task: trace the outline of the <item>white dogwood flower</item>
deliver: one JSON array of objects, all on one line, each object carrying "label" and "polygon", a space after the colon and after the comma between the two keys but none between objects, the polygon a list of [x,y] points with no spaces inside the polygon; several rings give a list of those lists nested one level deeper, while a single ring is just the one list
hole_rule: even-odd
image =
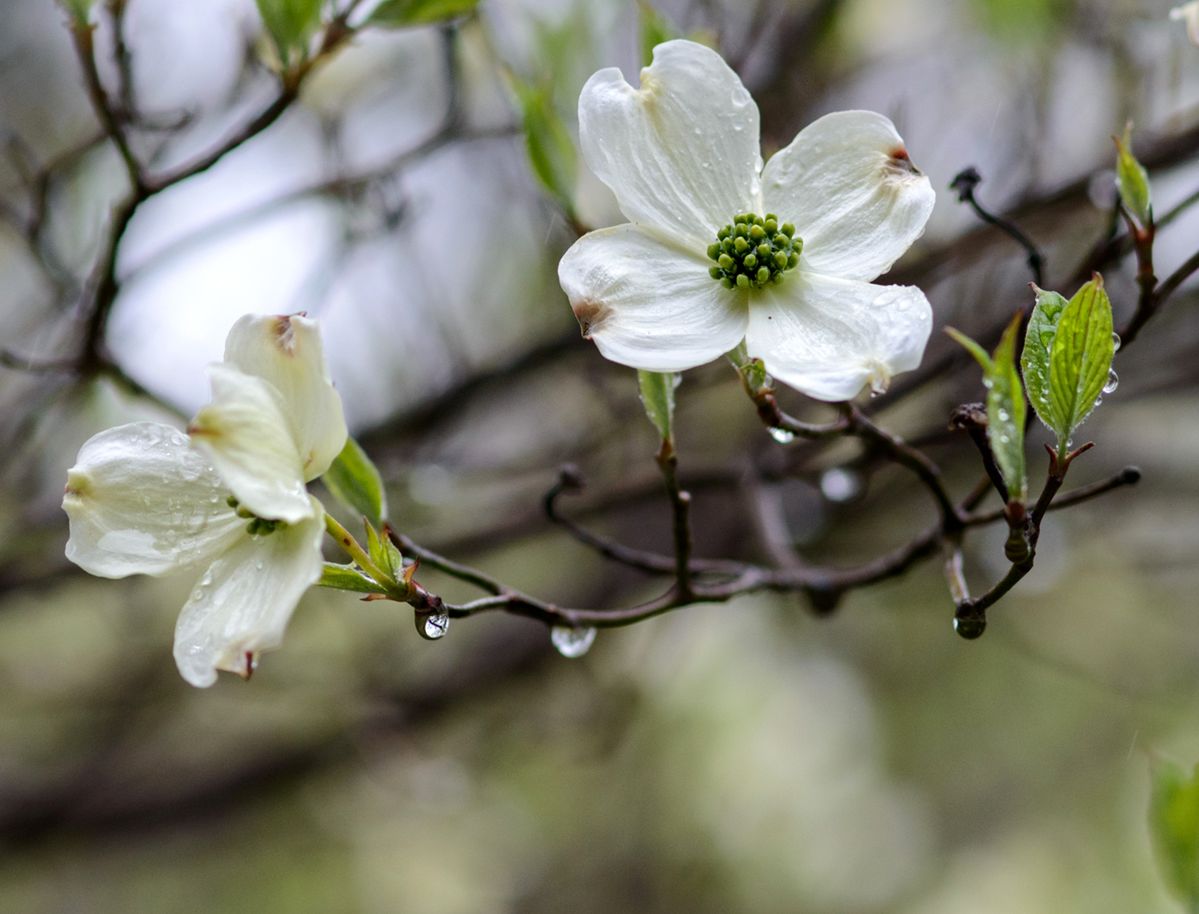
[{"label": "white dogwood flower", "polygon": [[868,111],[842,111],[815,120],[763,166],[759,148],[759,110],[740,80],[715,51],[682,39],[656,46],[652,65],[641,71],[641,88],[630,87],[616,67],[595,72],[584,87],[579,102],[580,142],[587,164],[612,191],[629,223],[588,233],[571,246],[559,265],[559,279],[584,332],[608,359],[640,369],[668,372],[699,366],[745,342],[749,356],[761,358],[770,374],[811,396],[832,402],[852,398],[867,384],[880,391],[894,374],[917,367],[931,330],[931,308],[917,287],[871,285],[922,233],[936,197],[929,181],[912,163],[901,138],[887,117]]},{"label": "white dogwood flower", "polygon": [[86,441],[69,473],[63,504],[71,522],[66,557],[93,575],[115,578],[136,574],[160,575],[182,569],[203,570],[177,622],[174,653],[182,678],[199,687],[215,683],[218,669],[249,675],[259,652],[277,647],[298,600],[322,576],[323,509],[304,484],[325,472],[342,449],[347,435],[340,398],[329,380],[316,322],[300,316],[268,317],[245,316],[236,323],[228,336],[224,361],[209,368],[214,400],[198,413],[185,434],[167,425],[142,421],[107,430]]},{"label": "white dogwood flower", "polygon": [[1169,15],[1172,20],[1184,20],[1188,36],[1192,43],[1199,45],[1199,0],[1192,0],[1192,2],[1184,3],[1171,9]]}]

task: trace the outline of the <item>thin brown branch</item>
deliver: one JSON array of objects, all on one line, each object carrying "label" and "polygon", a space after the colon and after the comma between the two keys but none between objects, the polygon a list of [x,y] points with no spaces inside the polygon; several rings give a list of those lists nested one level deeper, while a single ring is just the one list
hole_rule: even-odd
[{"label": "thin brown branch", "polygon": [[[543,497],[543,507],[547,517],[570,534],[573,538],[605,558],[634,569],[654,574],[678,574],[678,563],[676,557],[629,547],[612,539],[593,533],[559,512],[557,502],[564,493],[581,491],[583,482],[576,467],[565,466],[560,470],[559,478]],[[729,574],[739,573],[743,566],[736,562],[690,558],[689,563],[690,574],[718,573]]]},{"label": "thin brown branch", "polygon": [[92,109],[107,135],[120,155],[132,187],[134,197],[140,196],[145,190],[145,177],[141,166],[133,152],[123,125],[114,108],[100,77],[95,54],[94,34],[91,26],[85,23],[73,23],[70,32]]},{"label": "thin brown branch", "polygon": [[879,448],[895,462],[911,470],[920,480],[932,496],[940,511],[943,530],[949,534],[961,528],[962,520],[942,481],[940,468],[923,452],[910,446],[899,437],[877,425],[854,404],[846,404],[844,408],[849,424],[848,434],[861,438]]},{"label": "thin brown branch", "polygon": [[[1054,511],[1070,507],[1098,497],[1118,488],[1134,485],[1141,480],[1141,471],[1137,467],[1129,466],[1110,477],[1072,489],[1055,497],[1045,510]],[[1004,518],[1004,509],[1000,508],[990,511],[968,515],[964,520],[965,524],[970,527],[985,525]]]}]

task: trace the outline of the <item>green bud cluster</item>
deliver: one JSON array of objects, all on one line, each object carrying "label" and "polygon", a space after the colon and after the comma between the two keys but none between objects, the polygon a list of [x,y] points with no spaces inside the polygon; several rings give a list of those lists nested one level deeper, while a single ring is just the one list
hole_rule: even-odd
[{"label": "green bud cluster", "polygon": [[786,271],[794,269],[798,263],[803,244],[802,239],[794,237],[796,227],[790,223],[779,223],[777,216],[768,213],[765,217],[750,213],[743,213],[735,216],[732,223],[721,228],[717,235],[717,241],[708,247],[707,256],[716,264],[709,269],[709,274],[727,288],[760,288],[772,283],[780,283]]},{"label": "green bud cluster", "polygon": [[237,498],[231,495],[227,498],[226,502],[235,512],[237,517],[249,520],[245,528],[250,535],[267,535],[282,527],[286,526],[285,522],[278,520],[271,520],[260,518],[247,509],[241,506]]}]

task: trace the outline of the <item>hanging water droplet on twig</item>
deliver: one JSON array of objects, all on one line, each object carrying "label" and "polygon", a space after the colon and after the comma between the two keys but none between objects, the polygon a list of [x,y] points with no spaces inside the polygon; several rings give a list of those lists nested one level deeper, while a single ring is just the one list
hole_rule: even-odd
[{"label": "hanging water droplet on twig", "polygon": [[1102,390],[1104,394],[1112,394],[1117,388],[1119,383],[1119,379],[1118,375],[1114,369],[1109,369],[1108,376]]},{"label": "hanging water droplet on twig", "polygon": [[419,635],[426,640],[439,640],[447,633],[450,622],[449,612],[444,610],[431,613],[417,613],[414,618],[416,629]]},{"label": "hanging water droplet on twig", "polygon": [[573,659],[581,657],[588,652],[595,640],[597,632],[595,627],[577,628],[570,626],[559,625],[551,627],[551,641],[556,650],[564,657]]},{"label": "hanging water droplet on twig", "polygon": [[955,616],[953,623],[954,631],[962,638],[966,640],[973,640],[979,638],[985,630],[986,626],[985,617],[962,616]]}]

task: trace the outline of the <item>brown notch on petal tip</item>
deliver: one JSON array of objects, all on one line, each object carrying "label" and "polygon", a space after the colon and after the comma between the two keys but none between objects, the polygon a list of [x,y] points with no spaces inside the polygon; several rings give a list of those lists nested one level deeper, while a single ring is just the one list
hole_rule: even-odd
[{"label": "brown notch on petal tip", "polygon": [[293,315],[282,315],[275,317],[273,327],[276,345],[282,353],[289,356],[295,354],[295,337],[291,319]]},{"label": "brown notch on petal tip", "polygon": [[890,173],[900,176],[914,175],[918,176],[923,174],[911,160],[908,152],[904,146],[898,146],[889,151],[886,168]]},{"label": "brown notch on petal tip", "polygon": [[243,655],[244,661],[244,666],[242,670],[237,673],[245,682],[250,680],[257,666],[257,653],[252,651],[245,651]]},{"label": "brown notch on petal tip", "polygon": [[580,325],[582,336],[586,339],[590,339],[593,332],[605,319],[609,311],[603,304],[587,299],[572,303],[572,309]]}]

